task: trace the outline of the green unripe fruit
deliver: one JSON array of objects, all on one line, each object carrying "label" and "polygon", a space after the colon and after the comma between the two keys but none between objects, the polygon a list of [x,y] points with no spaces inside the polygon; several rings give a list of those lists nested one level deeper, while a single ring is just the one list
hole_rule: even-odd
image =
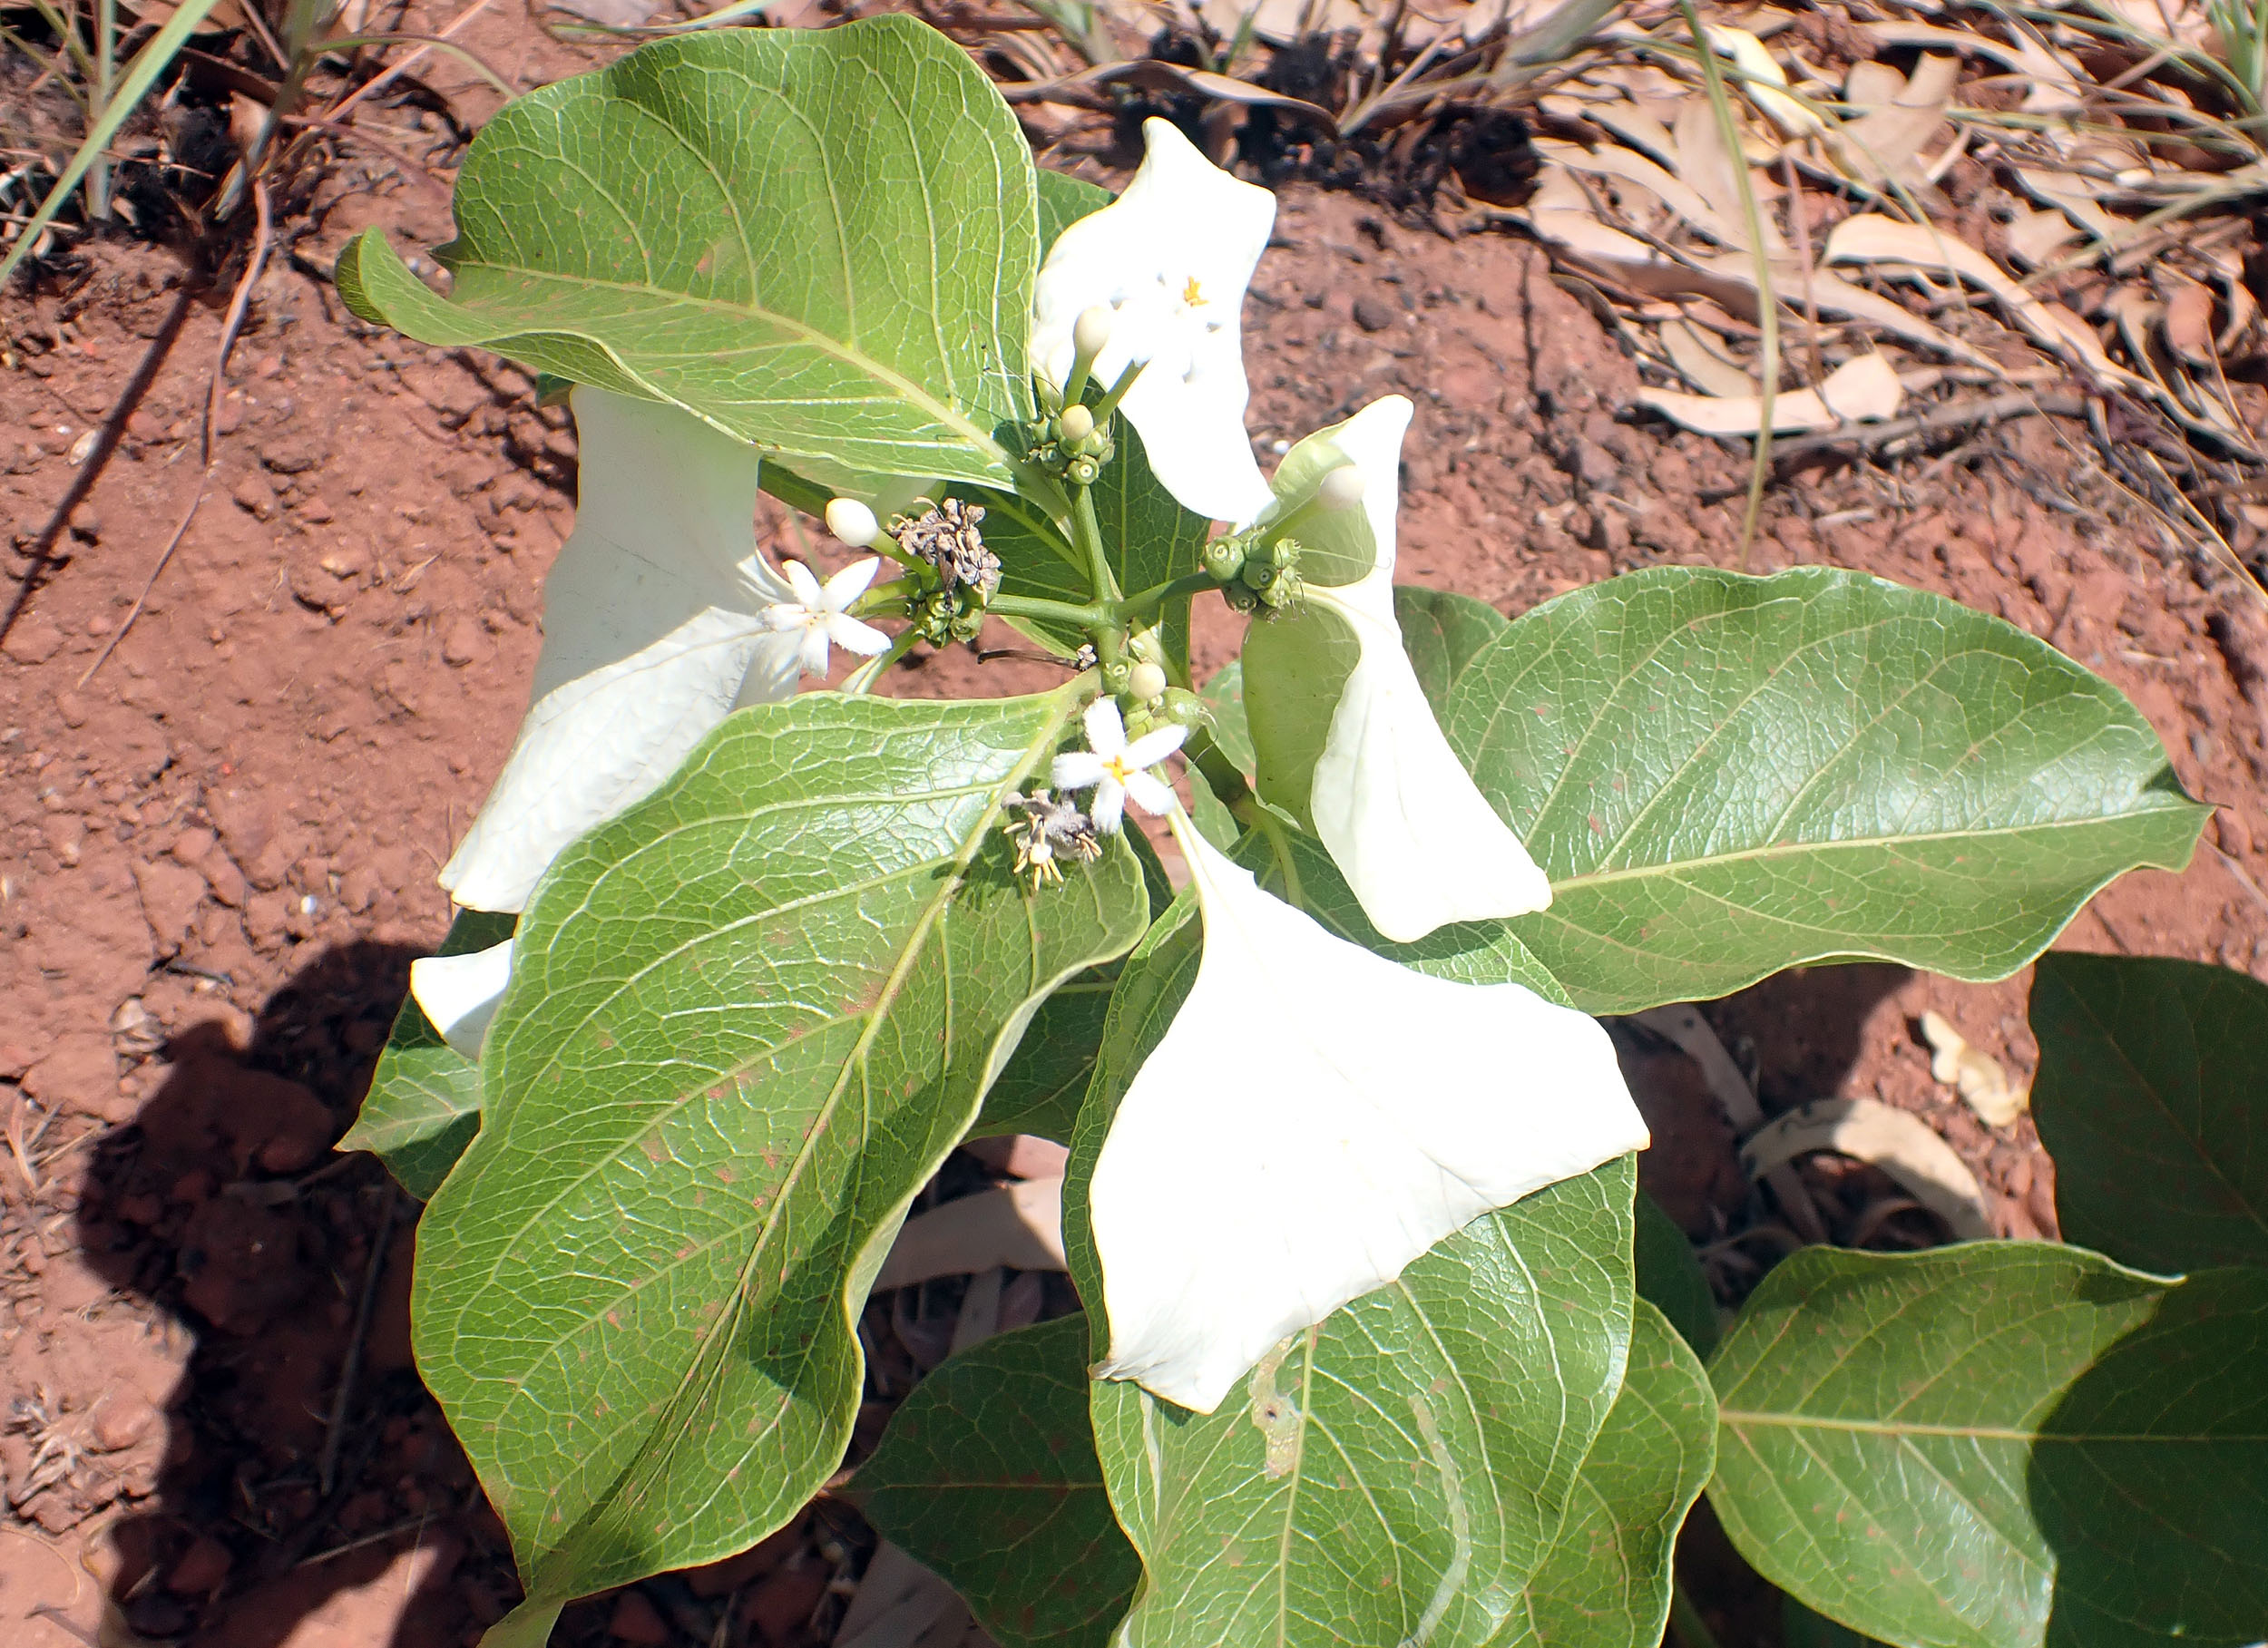
[{"label": "green unripe fruit", "polygon": [[1180,688],[1168,688],[1158,711],[1158,719],[1168,722],[1191,727],[1211,725],[1212,717],[1210,710],[1199,695]]},{"label": "green unripe fruit", "polygon": [[1090,485],[1099,476],[1100,465],[1092,457],[1080,456],[1073,459],[1067,466],[1066,473],[1074,483],[1081,485]]},{"label": "green unripe fruit", "polygon": [[1242,542],[1233,535],[1215,538],[1206,544],[1202,552],[1203,567],[1207,573],[1219,582],[1227,583],[1239,577],[1246,562],[1246,553]]},{"label": "green unripe fruit", "polygon": [[1249,614],[1259,605],[1259,596],[1241,581],[1224,586],[1222,592],[1227,605],[1236,612]]}]

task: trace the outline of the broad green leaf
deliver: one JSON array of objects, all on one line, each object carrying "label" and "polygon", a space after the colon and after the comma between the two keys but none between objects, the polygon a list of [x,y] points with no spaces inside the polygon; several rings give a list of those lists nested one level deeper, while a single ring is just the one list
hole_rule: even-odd
[{"label": "broad green leaf", "polygon": [[2268,1270],[2229,1269],[2172,1282],[2127,1271],[2092,1253],[2043,1243],[1981,1243],[1900,1257],[1807,1247],[1768,1273],[1710,1362],[1722,1415],[1712,1502],[1737,1548],[1758,1571],[1812,1607],[1879,1641],[1918,1648],[2136,1648],[2150,1642],[2236,1645],[2268,1636]]},{"label": "broad green leaf", "polygon": [[1200,696],[1212,717],[1210,730],[1212,738],[1238,771],[1249,777],[1256,770],[1256,757],[1244,707],[1242,662],[1240,658],[1233,659],[1213,674],[1200,690]]},{"label": "broad green leaf", "polygon": [[2268,985],[2230,970],[2175,960],[2051,953],[2039,958],[2032,990],[2029,1018],[2041,1054],[2031,1094],[2034,1119],[2056,1165],[2056,1203],[2063,1236],[2143,1269],[2172,1273],[2226,1263],[2268,1264]]},{"label": "broad green leaf", "polygon": [[1635,1253],[1637,1287],[1640,1297],[1657,1306],[1698,1355],[1706,1358],[1714,1350],[1720,1337],[1715,1294],[1686,1234],[1651,1196],[1641,1191],[1636,1200]]},{"label": "broad green leaf", "polygon": [[1760,580],[1709,569],[1656,568],[1569,593],[1521,616],[1459,673],[1444,728],[1481,785],[1554,883],[1552,907],[1516,925],[1580,1006],[1603,1013],[1722,995],[1789,966],[1828,958],[1879,957],[1971,980],[2001,977],[2037,955],[2095,891],[2129,867],[2185,865],[2207,811],[2184,795],[2149,724],[2116,690],[2027,633],[1944,600],[1858,573],[1807,566]]},{"label": "broad green leaf", "polygon": [[[1097,1447],[1115,1511],[1143,1560],[1146,1579],[1120,1635],[1128,1644],[1428,1643],[1438,1648],[1491,1641],[1507,1627],[1558,1532],[1575,1479],[1622,1381],[1631,1307],[1631,1160],[1625,1158],[1478,1220],[1409,1266],[1397,1282],[1360,1299],[1276,1349],[1212,1416],[1195,1415],[1122,1381],[1095,1381],[1090,1394]],[[1194,980],[1201,932],[1187,898],[1161,918],[1125,965],[1088,1106],[1082,1110],[1066,1196],[1066,1247],[1098,1333],[1102,1293],[1081,1194],[1119,1100]],[[1387,951],[1444,976],[1501,979],[1521,964],[1511,940],[1496,951],[1458,949],[1452,940]],[[1341,930],[1374,939],[1320,851],[1293,845],[1306,906]]]},{"label": "broad green leaf", "polygon": [[[479,1128],[481,1105],[479,1066],[451,1048],[412,996],[405,997],[354,1124],[337,1144],[339,1150],[366,1150],[377,1154],[405,1191],[417,1200],[429,1200]],[[517,917],[464,909],[458,912],[436,953],[448,957],[487,949],[512,937]]]},{"label": "broad green leaf", "polygon": [[1558,1540],[1525,1591],[1525,1626],[1503,1641],[1550,1648],[1657,1648],[1670,1606],[1672,1548],[1686,1514],[1708,1478],[1716,1453],[1716,1400],[1699,1360],[1664,1315],[1641,1297],[1634,1312],[1628,1373],[1602,1430],[1582,1466]]},{"label": "broad green leaf", "polygon": [[1115,966],[1092,968],[1066,981],[1040,1003],[1022,1040],[987,1094],[973,1135],[1027,1134],[1068,1142],[1089,1085],[1118,970]]},{"label": "broad green leaf", "polygon": [[1042,169],[1036,171],[1039,241],[1042,261],[1063,229],[1071,223],[1107,206],[1115,198],[1108,189],[1074,176]]},{"label": "broad green leaf", "polygon": [[997,1336],[949,1359],[917,1386],[897,1410],[875,1452],[840,1495],[856,1506],[876,1529],[955,1586],[983,1629],[1006,1648],[1100,1648],[1125,1611],[1139,1575],[1139,1562],[1113,1517],[1103,1487],[1088,1413],[1087,1329],[1083,1317],[1070,1317]]},{"label": "broad green leaf", "polygon": [[484,1125],[422,1222],[412,1311],[421,1368],[511,1534],[530,1600],[500,1641],[527,1641],[563,1598],[741,1549],[789,1517],[839,1463],[858,1404],[863,1363],[853,1323],[910,1198],[967,1128],[1037,1001],[1067,978],[1128,948],[1147,921],[1139,866],[1121,849],[1036,897],[1013,878],[997,807],[1056,748],[1075,701],[1057,695],[948,704],[813,694],[735,714],[655,795],[570,848],[552,866],[519,928],[513,980],[484,1050]]},{"label": "broad green leaf", "polygon": [[1393,590],[1395,614],[1413,670],[1437,718],[1445,717],[1451,687],[1464,665],[1507,628],[1509,620],[1489,604],[1452,591],[1398,584]]},{"label": "broad green leaf", "polygon": [[510,103],[480,132],[453,198],[458,238],[437,254],[455,278],[452,297],[435,297],[373,230],[341,253],[337,284],[354,311],[440,347],[486,347],[578,383],[683,406],[819,483],[849,474],[1012,483],[1010,424],[1030,416],[1025,336],[1037,249],[1037,201],[1028,147],[1012,113],[966,52],[913,18],[886,15],[822,31],[730,29],[655,41],[599,72],[558,83]]},{"label": "broad green leaf", "polygon": [[1305,609],[1248,625],[1241,659],[1244,709],[1260,795],[1305,825],[1312,825],[1309,811],[1314,771],[1326,746],[1332,720],[1359,658],[1360,643],[1348,620],[1325,606],[1311,603]]}]

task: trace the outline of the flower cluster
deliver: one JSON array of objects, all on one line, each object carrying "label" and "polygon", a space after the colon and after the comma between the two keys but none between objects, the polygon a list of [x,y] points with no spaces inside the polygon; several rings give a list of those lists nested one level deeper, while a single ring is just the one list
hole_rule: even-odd
[{"label": "flower cluster", "polygon": [[[1603,1029],[1519,983],[1471,984],[1431,976],[1326,928],[1199,835],[1160,768],[1188,739],[1192,695],[1169,682],[1150,602],[1093,634],[1077,663],[1107,689],[1083,710],[1084,746],[1055,756],[1045,788],[1008,797],[1004,827],[1034,892],[1104,852],[1129,806],[1167,819],[1193,882],[1204,950],[1189,996],[1121,1097],[1092,1169],[1088,1201],[1110,1332],[1096,1370],[1208,1412],[1276,1342],[1393,1278],[1432,1244],[1480,1214],[1646,1144]],[[1030,346],[1043,414],[1026,434],[1044,488],[1088,486],[1114,454],[1110,419],[1126,414],[1158,482],[1187,509],[1227,525],[1206,549],[1203,575],[1253,617],[1243,661],[1259,794],[1238,804],[1248,823],[1312,833],[1383,941],[1411,943],[1452,922],[1497,921],[1545,908],[1550,885],[1450,747],[1406,656],[1393,604],[1398,472],[1412,403],[1391,395],[1295,445],[1264,478],[1245,433],[1241,307],[1274,219],[1273,197],[1214,168],[1168,124],[1149,121],[1145,161],[1119,200],[1065,229],[1035,279]],[[650,793],[735,707],[787,698],[804,675],[825,677],[834,648],[887,661],[914,639],[972,639],[998,595],[1002,561],[982,538],[983,506],[922,496],[920,477],[877,477],[866,498],[836,497],[827,527],[851,547],[885,546],[907,577],[876,590],[877,558],[821,578],[800,561],[773,568],[753,544],[757,455],[681,410],[579,386],[572,393],[583,457],[578,522],[552,574],[533,704],[502,777],[441,878],[460,905],[515,912],[565,846]],[[415,965],[415,998],[452,1044],[474,1057],[512,973],[509,946]],[[896,641],[865,619],[883,611],[909,621]]]}]

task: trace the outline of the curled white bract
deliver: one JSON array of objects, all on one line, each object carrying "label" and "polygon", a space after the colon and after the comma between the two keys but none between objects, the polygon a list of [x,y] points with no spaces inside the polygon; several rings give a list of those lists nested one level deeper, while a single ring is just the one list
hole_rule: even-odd
[{"label": "curled white bract", "polygon": [[511,976],[513,953],[513,941],[507,940],[485,950],[456,955],[423,957],[411,962],[410,989],[420,1009],[454,1050],[475,1061]]},{"label": "curled white bract", "polygon": [[568,844],[649,795],[736,705],[784,699],[795,690],[799,636],[771,633],[760,615],[797,593],[766,561],[753,542],[758,462],[752,450],[677,408],[579,386],[571,393],[581,447],[577,522],[544,586],[543,644],[535,668],[529,709],[501,775],[439,878],[459,905],[495,912],[521,911],[543,872]]},{"label": "curled white bract", "polygon": [[1604,1029],[1517,984],[1471,985],[1420,974],[1340,938],[1266,891],[1204,841],[1178,812],[1171,816],[1197,890],[1205,948],[1191,991],[1121,1099],[1090,1176],[1088,1203],[1110,1336],[1098,1375],[1136,1380],[1161,1398],[1207,1413],[1274,1344],[1392,1280],[1431,1246],[1480,1215],[1647,1144]]},{"label": "curled white bract", "polygon": [[1309,809],[1317,832],[1379,932],[1393,941],[1414,941],[1447,922],[1529,914],[1549,905],[1550,885],[1520,841],[1494,811],[1445,738],[1404,649],[1393,597],[1400,453],[1413,408],[1396,395],[1373,403],[1332,434],[1362,481],[1360,495],[1377,547],[1370,572],[1349,585],[1307,589],[1308,600],[1338,615],[1355,632],[1359,658],[1340,695],[1312,781]]},{"label": "curled white bract", "polygon": [[[1060,385],[1070,375],[1083,317],[1086,342],[1100,341],[1093,375],[1108,386],[1133,362],[1144,365],[1119,407],[1138,432],[1159,483],[1191,512],[1222,521],[1248,520],[1270,497],[1243,428],[1248,389],[1241,352],[1241,318],[1247,286],[1274,224],[1275,197],[1214,167],[1170,123],[1153,118],[1144,122],[1146,158],[1118,200],[1064,229],[1036,278],[1031,347],[1033,366]],[[1092,310],[1108,311],[1107,329]]]}]

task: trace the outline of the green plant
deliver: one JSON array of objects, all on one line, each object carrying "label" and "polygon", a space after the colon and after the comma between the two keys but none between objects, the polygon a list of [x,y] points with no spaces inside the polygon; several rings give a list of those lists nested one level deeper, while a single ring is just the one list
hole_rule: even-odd
[{"label": "green plant", "polygon": [[[571,385],[582,457],[577,529],[552,574],[531,717],[445,881],[466,910],[445,955],[424,961],[354,1134],[425,1197],[413,1308],[418,1360],[512,1536],[528,1596],[490,1644],[540,1643],[571,1597],[737,1550],[784,1524],[840,1467],[862,1391],[857,1319],[915,1194],[963,1137],[1041,1130],[1071,1146],[1061,1234],[1086,1312],[979,1346],[919,1389],[846,1491],[1010,1643],[1655,1643],[1670,1611],[1672,1539],[1705,1483],[1750,1558],[1812,1606],[1892,1642],[2029,1644],[2068,1629],[2235,1644],[2261,1625],[2236,1569],[2268,1566],[2268,1536],[2243,1485],[2268,1478],[2256,1390],[2237,1375],[2263,1326],[2257,1271],[2169,1282],[2075,1249],[1983,1243],[1906,1260],[1816,1252],[1772,1278],[1701,1367],[1713,1317],[1683,1243],[1637,1219],[1631,1152],[1645,1136],[1593,1015],[1718,994],[1794,964],[1870,955],[1981,979],[2030,961],[2094,891],[2131,865],[2185,863],[2203,817],[2132,705],[2029,634],[1929,595],[1824,568],[1761,578],[1667,567],[1573,592],[1510,621],[1463,596],[1393,587],[1401,397],[1307,436],[1264,479],[1242,435],[1241,300],[1274,210],[1159,122],[1123,196],[1041,172],[991,84],[940,35],[890,15],[831,29],[681,36],[516,102],[483,132],[459,180],[445,300],[367,234],[338,262],[347,302],[435,346],[496,348]],[[906,649],[962,642],[996,618],[1064,665],[1061,687],[1025,697],[893,701],[868,689]],[[2165,1607],[2113,1572],[2127,1501],[2086,1486],[2105,1445],[2121,1491],[2166,1465],[2208,1471],[2211,1493],[2151,1477],[2191,1588]],[[760,486],[873,556],[831,572],[767,561],[749,528]],[[1239,664],[1199,690],[1188,664],[1190,602],[1217,598],[1252,617]],[[2145,1422],[2086,1417],[2170,1358],[2197,1371]],[[1925,1565],[1884,1529],[1943,1526],[1943,1477],[1977,1508]],[[1191,873],[1177,894],[1127,809],[1163,817]],[[835,690],[796,690],[839,647],[867,657]],[[1854,1451],[1831,1503],[1813,1459],[1827,1436]],[[1187,811],[1160,775],[1178,750],[1196,785]]]}]

